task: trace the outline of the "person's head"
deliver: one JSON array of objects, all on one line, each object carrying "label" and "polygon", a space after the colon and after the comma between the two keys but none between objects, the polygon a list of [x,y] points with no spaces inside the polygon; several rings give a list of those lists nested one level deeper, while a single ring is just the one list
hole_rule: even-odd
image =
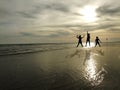
[{"label": "person's head", "polygon": [[90,32],[89,34],[87,30],[87,35],[90,35]]},{"label": "person's head", "polygon": [[96,36],[96,39],[98,39],[98,36]]}]

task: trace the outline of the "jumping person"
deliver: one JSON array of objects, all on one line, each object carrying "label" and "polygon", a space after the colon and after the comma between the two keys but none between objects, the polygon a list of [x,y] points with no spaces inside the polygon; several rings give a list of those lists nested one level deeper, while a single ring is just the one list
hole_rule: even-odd
[{"label": "jumping person", "polygon": [[101,42],[99,38],[97,37],[99,36],[96,36],[95,43],[95,47],[96,47],[98,43],[99,47],[101,47],[100,42]]},{"label": "jumping person", "polygon": [[79,38],[77,46],[78,47],[80,43],[83,48],[82,40],[83,36],[82,38],[81,35],[77,35],[78,40]]},{"label": "jumping person", "polygon": [[87,41],[89,44],[90,47],[90,32],[89,34],[87,30],[87,34],[86,45],[87,47]]}]

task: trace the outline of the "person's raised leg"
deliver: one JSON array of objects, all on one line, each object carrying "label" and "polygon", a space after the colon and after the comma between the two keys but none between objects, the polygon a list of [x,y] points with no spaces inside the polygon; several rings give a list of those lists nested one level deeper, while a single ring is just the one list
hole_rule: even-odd
[{"label": "person's raised leg", "polygon": [[90,45],[90,39],[89,41],[89,47]]},{"label": "person's raised leg", "polygon": [[95,48],[97,46],[97,42],[95,42]]},{"label": "person's raised leg", "polygon": [[79,46],[79,42],[78,41],[77,48]]},{"label": "person's raised leg", "polygon": [[99,47],[101,47],[100,43],[98,42]]},{"label": "person's raised leg", "polygon": [[81,43],[82,48],[83,46],[82,41]]},{"label": "person's raised leg", "polygon": [[86,41],[86,45],[85,45],[87,48],[87,39]]}]

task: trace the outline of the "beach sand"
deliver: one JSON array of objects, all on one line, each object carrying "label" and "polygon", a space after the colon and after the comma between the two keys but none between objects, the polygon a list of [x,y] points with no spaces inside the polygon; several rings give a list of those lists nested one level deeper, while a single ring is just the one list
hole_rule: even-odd
[{"label": "beach sand", "polygon": [[48,51],[44,52],[36,53],[25,54],[15,55],[1,56],[0,59],[0,90],[120,90],[120,85],[119,87],[120,81],[120,50],[118,46],[101,47],[83,48],[79,46],[78,48],[74,47],[74,48],[59,50]]}]

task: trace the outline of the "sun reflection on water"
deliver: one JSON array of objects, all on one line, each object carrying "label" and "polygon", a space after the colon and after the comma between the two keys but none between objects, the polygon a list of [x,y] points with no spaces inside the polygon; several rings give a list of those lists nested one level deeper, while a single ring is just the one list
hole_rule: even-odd
[{"label": "sun reflection on water", "polygon": [[95,76],[94,78],[96,71],[95,62],[94,61],[90,59],[89,61],[88,59],[87,65],[85,69],[86,72],[87,70],[87,77],[91,82],[92,78],[94,81]]},{"label": "sun reflection on water", "polygon": [[[101,84],[104,78],[105,72],[105,71],[103,67],[98,71],[97,64],[93,58],[93,57],[90,53],[92,52],[89,52],[90,55],[87,55],[90,57],[88,58],[87,59],[85,63],[85,70],[84,77],[89,81],[92,86],[96,86],[100,84],[100,82]],[[87,53],[88,54],[88,51]]]}]

